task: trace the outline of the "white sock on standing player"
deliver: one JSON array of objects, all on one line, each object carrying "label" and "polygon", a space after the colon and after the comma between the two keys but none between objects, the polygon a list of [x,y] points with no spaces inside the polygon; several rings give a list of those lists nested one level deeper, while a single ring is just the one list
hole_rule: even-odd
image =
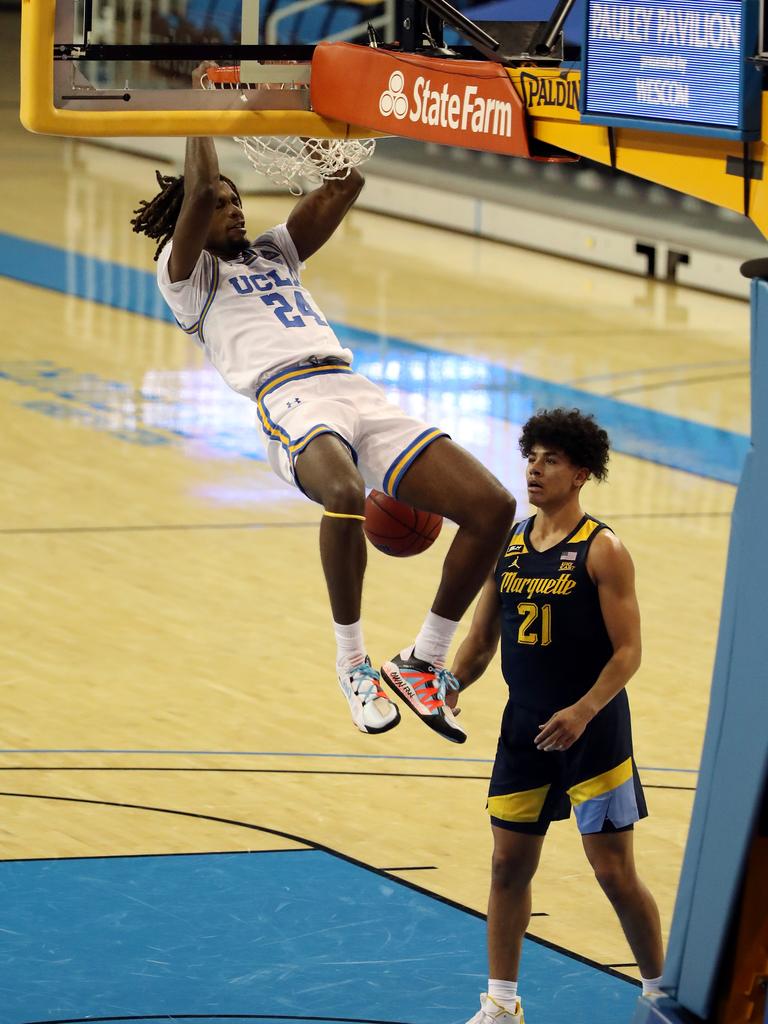
[{"label": "white sock on standing player", "polygon": [[449,648],[457,628],[459,622],[437,615],[430,610],[427,615],[415,642],[414,654],[416,658],[433,664],[439,668],[444,668]]},{"label": "white sock on standing player", "polygon": [[642,990],[643,995],[654,993],[657,994],[663,994],[660,985],[662,976],[650,979],[642,978],[641,976]]},{"label": "white sock on standing player", "polygon": [[361,620],[351,624],[339,624],[334,621],[334,629],[337,647],[337,664],[348,669],[354,668],[363,663],[366,653]]},{"label": "white sock on standing player", "polygon": [[518,982],[493,979],[489,979],[487,993],[494,1001],[514,1012],[516,1008]]}]

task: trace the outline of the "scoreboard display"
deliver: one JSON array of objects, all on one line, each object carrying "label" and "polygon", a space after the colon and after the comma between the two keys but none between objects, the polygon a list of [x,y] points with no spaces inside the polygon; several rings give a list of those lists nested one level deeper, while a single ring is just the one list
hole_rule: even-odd
[{"label": "scoreboard display", "polygon": [[609,0],[587,0],[582,72],[582,122],[747,139],[759,131],[760,72],[749,60],[757,52],[758,0],[645,0],[641,2],[613,2]]}]

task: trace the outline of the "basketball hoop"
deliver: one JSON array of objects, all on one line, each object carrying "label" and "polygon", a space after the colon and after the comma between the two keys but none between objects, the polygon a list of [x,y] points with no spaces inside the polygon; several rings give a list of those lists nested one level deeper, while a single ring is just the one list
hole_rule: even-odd
[{"label": "basketball hoop", "polygon": [[[328,180],[345,179],[352,169],[367,161],[375,151],[375,139],[325,139],[290,136],[265,136],[235,137],[254,169],[280,187],[285,187],[294,195],[301,195],[306,185],[317,186]],[[244,89],[308,89],[307,81],[295,81],[244,83],[240,81],[240,67],[209,67],[202,81],[205,88]],[[281,64],[290,64],[296,62],[277,62]]]}]

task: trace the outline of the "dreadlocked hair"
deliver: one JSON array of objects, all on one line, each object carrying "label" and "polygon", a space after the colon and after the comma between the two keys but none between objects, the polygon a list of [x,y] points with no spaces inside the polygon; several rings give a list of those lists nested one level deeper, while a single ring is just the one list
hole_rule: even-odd
[{"label": "dreadlocked hair", "polygon": [[[157,261],[159,255],[164,246],[172,237],[184,198],[184,176],[164,176],[160,171],[156,170],[156,177],[160,190],[151,200],[141,200],[138,208],[133,211],[136,215],[131,221],[133,232],[144,234],[158,243],[153,259]],[[219,175],[220,179],[229,185],[236,197],[238,204],[242,207],[242,201],[238,190],[234,183],[224,175]]]}]

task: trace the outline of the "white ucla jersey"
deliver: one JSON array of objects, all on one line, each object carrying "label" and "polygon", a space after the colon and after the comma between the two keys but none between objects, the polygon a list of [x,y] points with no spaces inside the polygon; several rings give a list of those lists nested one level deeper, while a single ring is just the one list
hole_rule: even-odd
[{"label": "white ucla jersey", "polygon": [[172,283],[167,270],[173,242],[165,245],[158,258],[157,280],[160,291],[181,328],[201,344],[211,362],[231,388],[252,398],[258,378],[313,356],[322,357],[334,356],[351,363],[352,353],[342,346],[324,315],[300,282],[301,265],[294,243],[284,223],[262,234],[247,251],[232,260],[223,260],[203,250],[189,279]]}]

